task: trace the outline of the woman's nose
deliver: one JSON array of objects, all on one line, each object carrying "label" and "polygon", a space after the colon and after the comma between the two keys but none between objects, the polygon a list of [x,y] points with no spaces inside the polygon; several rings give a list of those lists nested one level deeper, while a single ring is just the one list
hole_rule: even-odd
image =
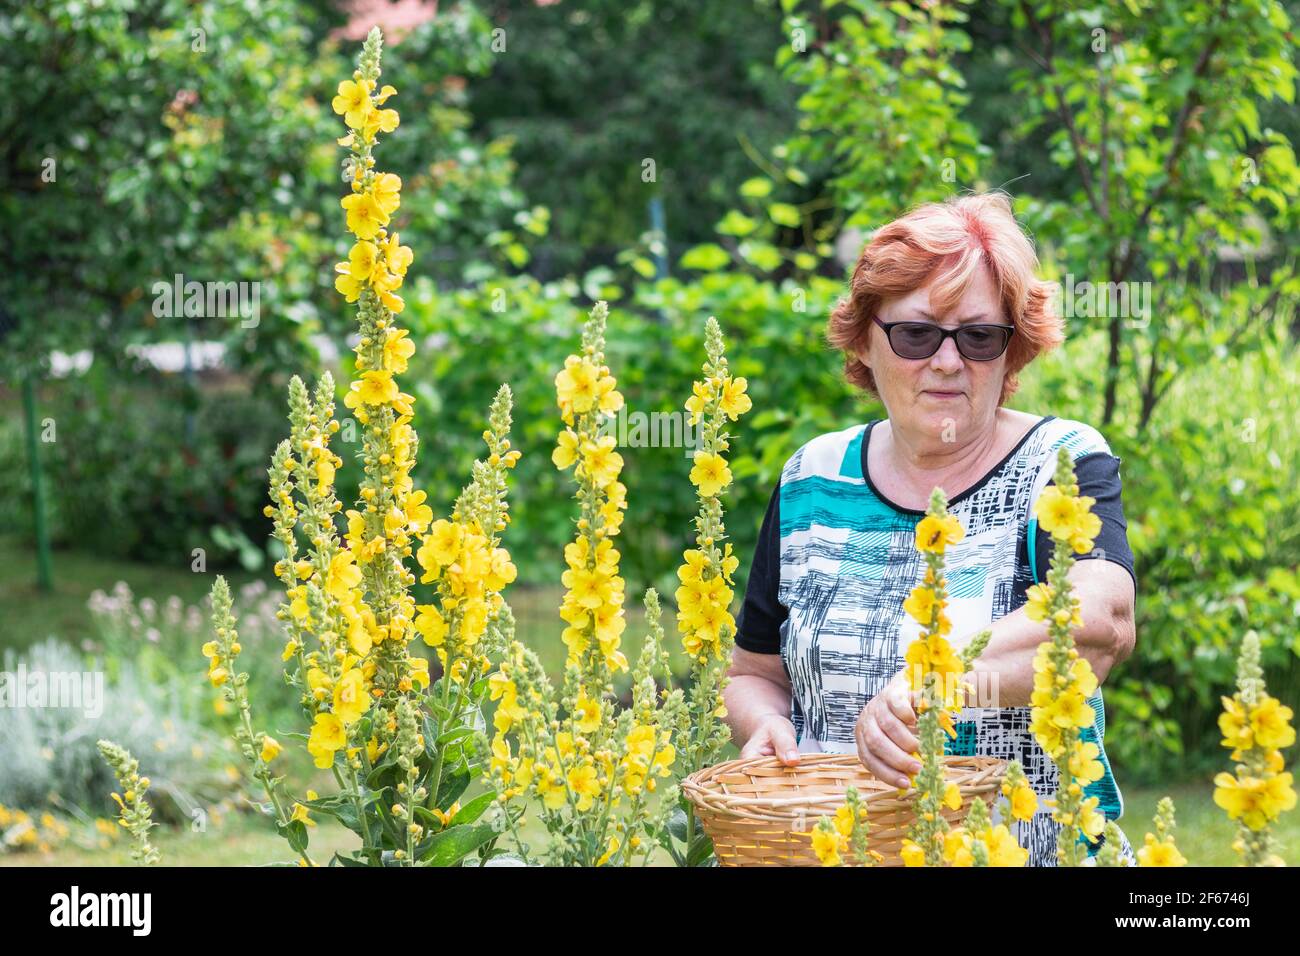
[{"label": "woman's nose", "polygon": [[939,349],[931,358],[931,366],[934,370],[952,373],[958,371],[962,368],[963,360],[957,348],[955,339],[949,337],[944,339]]}]

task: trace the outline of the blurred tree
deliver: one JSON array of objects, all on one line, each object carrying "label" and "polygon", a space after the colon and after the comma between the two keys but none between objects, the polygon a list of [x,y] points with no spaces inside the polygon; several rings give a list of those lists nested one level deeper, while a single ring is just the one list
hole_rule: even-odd
[{"label": "blurred tree", "polygon": [[770,2],[723,0],[579,0],[543,4],[535,0],[490,0],[482,5],[499,35],[496,69],[469,89],[475,122],[494,136],[507,134],[515,139],[521,189],[554,212],[553,234],[536,266],[541,274],[554,275],[608,262],[650,228],[646,202],[656,194],[663,198],[668,233],[676,249],[711,238],[713,224],[726,210],[735,184],[759,172],[749,154],[760,157],[786,135],[794,120],[792,93],[770,67],[771,50],[780,39],[780,17]]}]

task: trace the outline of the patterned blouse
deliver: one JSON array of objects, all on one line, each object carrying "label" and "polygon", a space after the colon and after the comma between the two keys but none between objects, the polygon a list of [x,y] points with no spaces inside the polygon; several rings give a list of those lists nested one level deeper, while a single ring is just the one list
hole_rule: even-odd
[{"label": "patterned blouse", "polygon": [[[876,489],[866,467],[872,422],[813,438],[791,456],[769,501],[738,621],[737,645],[756,653],[780,653],[792,686],[791,714],[801,751],[857,752],[852,731],[863,708],[904,666],[905,650],[921,629],[902,609],[903,601],[922,580],[925,565],[914,545],[914,529],[924,512],[897,506]],[[1045,578],[1052,549],[1051,536],[1039,529],[1031,506],[1053,478],[1057,448],[1067,447],[1074,460],[1080,492],[1097,500],[1093,510],[1103,521],[1093,552],[1077,558],[1105,558],[1134,573],[1122,507],[1119,463],[1102,436],[1089,425],[1048,416],[1037,422],[1006,457],[974,485],[951,499],[948,507],[967,531],[963,541],[945,551],[954,638],[973,634],[1025,604],[1027,587]],[[1040,800],[1034,819],[1011,825],[1032,866],[1055,866],[1058,826],[1045,803],[1056,790],[1058,771],[1029,731],[1030,707],[966,707],[955,720],[957,737],[946,742],[946,753],[1019,760]],[[1097,717],[1081,738],[1098,744],[1104,775],[1085,789],[1108,819],[1120,818],[1124,806],[1104,748],[1105,717],[1101,689],[1089,701]],[[1126,840],[1120,854],[1131,862],[1133,853]]]}]

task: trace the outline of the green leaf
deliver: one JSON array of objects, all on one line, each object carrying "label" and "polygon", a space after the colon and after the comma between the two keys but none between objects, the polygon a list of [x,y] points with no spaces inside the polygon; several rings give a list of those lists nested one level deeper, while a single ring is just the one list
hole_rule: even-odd
[{"label": "green leaf", "polygon": [[739,187],[740,194],[746,198],[757,199],[763,199],[771,193],[773,184],[770,179],[763,177],[756,177],[745,180]]},{"label": "green leaf", "polygon": [[735,209],[729,211],[715,226],[716,231],[723,234],[740,237],[747,236],[757,228],[758,224],[755,219]]},{"label": "green leaf", "polygon": [[473,823],[493,804],[497,797],[496,791],[489,791],[475,798],[463,806],[451,820],[453,826]]},{"label": "green leaf", "polygon": [[304,853],[308,847],[309,837],[306,825],[302,821],[294,820],[284,824],[277,824],[277,830],[288,842],[295,852]]},{"label": "green leaf", "polygon": [[712,243],[705,243],[694,247],[689,250],[681,257],[679,264],[681,268],[703,271],[715,271],[723,268],[732,262],[730,256],[722,247]]},{"label": "green leaf", "polygon": [[786,203],[774,203],[768,209],[768,216],[777,224],[793,228],[800,227],[802,218],[798,210],[794,205]]},{"label": "green leaf", "polygon": [[471,776],[467,768],[463,765],[459,765],[448,772],[446,767],[434,804],[444,811],[448,810],[469,785]]},{"label": "green leaf", "polygon": [[780,251],[773,245],[761,242],[746,242],[741,244],[739,251],[743,259],[762,271],[769,272],[773,271],[780,267],[783,261]]},{"label": "green leaf", "polygon": [[714,848],[710,838],[701,830],[697,828],[693,845],[689,848],[686,862],[688,867],[696,867],[706,864],[714,854]]},{"label": "green leaf", "polygon": [[687,835],[687,814],[681,807],[674,809],[667,822],[667,829],[673,838],[680,842],[685,842]]},{"label": "green leaf", "polygon": [[458,865],[463,858],[494,838],[498,835],[496,828],[488,824],[454,826],[440,832],[420,844],[416,852],[416,857],[419,862],[432,866],[443,867]]}]

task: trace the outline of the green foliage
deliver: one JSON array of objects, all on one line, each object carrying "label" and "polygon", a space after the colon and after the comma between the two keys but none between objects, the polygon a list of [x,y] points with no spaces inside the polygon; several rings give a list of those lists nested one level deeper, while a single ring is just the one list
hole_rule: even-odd
[{"label": "green foliage", "polygon": [[[494,136],[509,136],[516,144],[520,186],[530,198],[551,208],[555,216],[554,240],[540,250],[539,275],[554,276],[590,267],[633,245],[649,227],[648,200],[661,197],[673,251],[710,238],[712,226],[731,202],[732,184],[755,174],[754,158],[777,144],[794,119],[791,93],[767,65],[771,49],[780,39],[779,18],[769,4],[728,0],[585,0],[581,3],[538,4],[529,0],[488,0],[481,4],[507,44],[490,76],[470,85],[471,107],[477,122]],[[653,179],[647,179],[646,160],[654,160]]]},{"label": "green foliage", "polygon": [[[1300,610],[1300,538],[1294,516],[1300,512],[1300,492],[1293,477],[1300,471],[1300,441],[1293,426],[1300,414],[1300,359],[1286,330],[1275,323],[1256,352],[1203,365],[1178,381],[1153,427],[1141,432],[1133,422],[1118,423],[1103,431],[1122,464],[1128,536],[1138,565],[1137,640],[1134,655],[1114,670],[1105,684],[1110,723],[1120,731],[1107,737],[1107,750],[1126,778],[1149,780],[1213,770],[1223,762],[1216,722],[1220,696],[1234,685],[1236,648],[1246,627],[1259,631],[1269,684],[1283,701],[1300,695],[1300,644],[1294,629]],[[1013,404],[1030,411],[1095,422],[1102,399],[1096,388],[1105,360],[1101,331],[1071,341],[1061,352],[1032,365]]]},{"label": "green foliage", "polygon": [[[216,389],[195,392],[174,377],[145,375],[129,386],[115,373],[96,364],[86,375],[48,386],[40,417],[51,421],[51,441],[40,443],[53,541],[187,569],[201,547],[205,566],[242,563],[250,570],[260,569],[270,525],[260,512],[265,500],[266,465],[277,436],[278,406],[260,398]],[[10,477],[4,494],[14,505],[5,509],[5,531],[29,531],[30,495],[24,448],[16,439],[17,423],[9,424],[10,440],[0,442],[0,471]]]},{"label": "green foliage", "polygon": [[[822,344],[822,320],[839,290],[838,284],[816,277],[805,287],[721,271],[688,283],[675,279],[637,284],[628,300],[612,309],[607,355],[627,404],[616,433],[626,463],[621,479],[627,485],[629,534],[620,542],[623,572],[630,580],[658,584],[665,594],[677,589],[673,570],[690,538],[696,503],[688,476],[693,448],[686,446],[685,406],[703,349],[703,317],[716,315],[728,342],[733,342],[732,375],[747,377],[755,412],[733,439],[731,468],[738,482],[728,506],[740,517],[731,530],[738,554],[749,554],[767,498],[786,459],[806,440],[853,417],[855,400]],[[552,581],[571,533],[570,490],[550,459],[560,424],[553,379],[584,319],[575,282],[541,284],[525,276],[472,289],[446,291],[425,283],[412,290],[404,316],[420,346],[412,362],[418,428],[425,448],[416,478],[434,502],[450,502],[473,455],[479,422],[474,412],[506,380],[515,394],[515,446],[521,451],[509,539],[530,543],[511,551],[524,580]]]}]

